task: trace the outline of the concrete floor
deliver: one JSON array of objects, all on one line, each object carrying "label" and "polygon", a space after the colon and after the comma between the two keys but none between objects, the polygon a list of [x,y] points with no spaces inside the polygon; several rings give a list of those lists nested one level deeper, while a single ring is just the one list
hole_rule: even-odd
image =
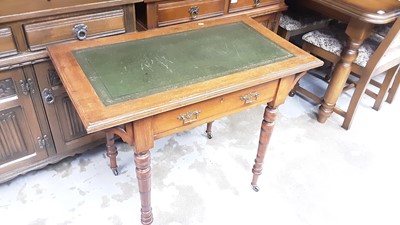
[{"label": "concrete floor", "polygon": [[[372,109],[372,99],[364,97],[351,129],[347,131],[340,127],[343,118],[334,114],[324,125],[316,122],[317,107],[295,95],[282,105],[265,161],[264,171],[259,180],[260,191],[256,193],[250,188],[251,171],[257,148],[260,122],[264,106],[259,107],[216,121],[213,129],[214,139],[208,140],[204,135],[205,126],[158,140],[152,152],[152,200],[155,225],[273,224],[310,225],[380,225],[400,225],[400,178],[400,152],[397,129],[400,124],[400,103],[398,98],[392,105],[385,103],[379,112]],[[72,158],[65,159],[61,162],[27,174],[0,185],[0,216],[2,224],[23,225],[45,225],[89,224],[104,225],[140,224],[140,204],[131,148],[123,143],[118,143],[119,152],[118,159],[120,175],[115,177],[108,168],[103,146]],[[345,103],[349,95],[344,94],[340,101]],[[305,78],[305,84],[311,80]]]}]

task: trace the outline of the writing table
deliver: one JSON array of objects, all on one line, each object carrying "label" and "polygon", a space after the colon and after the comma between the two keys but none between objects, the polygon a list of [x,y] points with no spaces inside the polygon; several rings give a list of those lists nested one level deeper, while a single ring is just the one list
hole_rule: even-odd
[{"label": "writing table", "polygon": [[151,224],[153,220],[150,199],[151,184],[150,151],[156,139],[179,132],[258,105],[267,103],[261,127],[259,147],[253,168],[253,188],[258,191],[257,180],[261,172],[264,157],[274,124],[278,106],[283,103],[296,81],[308,70],[322,65],[321,61],[286,41],[250,18],[242,16],[179,25],[142,32],[48,47],[49,54],[62,81],[88,133],[106,130],[107,150],[111,167],[116,172],[116,161],[117,151],[114,144],[114,135],[120,136],[123,141],[134,147],[134,158],[141,199],[141,224]]}]

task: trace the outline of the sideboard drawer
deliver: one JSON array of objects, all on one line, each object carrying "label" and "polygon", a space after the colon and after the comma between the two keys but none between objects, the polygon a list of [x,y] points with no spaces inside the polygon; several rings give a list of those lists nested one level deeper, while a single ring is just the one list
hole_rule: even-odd
[{"label": "sideboard drawer", "polygon": [[224,0],[207,0],[203,1],[193,0],[186,1],[168,2],[158,4],[158,13],[157,11],[158,19],[158,26],[164,26],[179,23],[186,22],[198,19],[203,19],[223,15],[224,13]]},{"label": "sideboard drawer", "polygon": [[276,4],[280,2],[279,0],[230,0],[229,11],[229,13],[234,12],[246,10],[258,7],[261,7],[269,5]]},{"label": "sideboard drawer", "polygon": [[227,112],[237,112],[248,108],[253,105],[266,104],[274,98],[278,85],[278,80],[253,87],[216,97],[212,99],[167,112],[153,116],[153,131],[156,138],[162,137],[168,135],[172,130],[174,134],[174,130],[189,125],[194,125],[196,126],[227,115]]},{"label": "sideboard drawer", "polygon": [[124,13],[122,9],[117,9],[119,10],[108,11],[67,18],[55,20],[40,22],[31,24],[27,24],[24,26],[28,45],[31,51],[41,50],[46,48],[46,46],[66,41],[79,40],[83,40],[87,38],[94,38],[123,33],[125,32],[124,19]]},{"label": "sideboard drawer", "polygon": [[7,28],[0,28],[0,58],[17,54],[17,52],[15,44],[13,38],[12,33],[10,29],[6,27]]}]

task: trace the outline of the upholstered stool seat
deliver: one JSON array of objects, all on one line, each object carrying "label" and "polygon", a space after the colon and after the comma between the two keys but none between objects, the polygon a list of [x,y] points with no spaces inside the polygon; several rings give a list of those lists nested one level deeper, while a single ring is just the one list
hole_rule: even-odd
[{"label": "upholstered stool seat", "polygon": [[280,19],[279,23],[278,34],[288,40],[290,37],[308,32],[317,29],[321,28],[326,27],[331,19],[323,17],[319,15],[314,13],[306,12],[301,13],[288,10],[283,12]]}]

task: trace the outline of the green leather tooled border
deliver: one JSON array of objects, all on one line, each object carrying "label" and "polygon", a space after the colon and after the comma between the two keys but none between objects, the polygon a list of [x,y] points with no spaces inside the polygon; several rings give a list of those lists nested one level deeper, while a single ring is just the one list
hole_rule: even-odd
[{"label": "green leather tooled border", "polygon": [[268,39],[246,24],[241,22],[227,24],[195,30],[110,45],[79,50],[73,52],[74,56],[104,104],[109,105],[158,93],[230,74],[283,60],[293,57],[293,55]]}]

